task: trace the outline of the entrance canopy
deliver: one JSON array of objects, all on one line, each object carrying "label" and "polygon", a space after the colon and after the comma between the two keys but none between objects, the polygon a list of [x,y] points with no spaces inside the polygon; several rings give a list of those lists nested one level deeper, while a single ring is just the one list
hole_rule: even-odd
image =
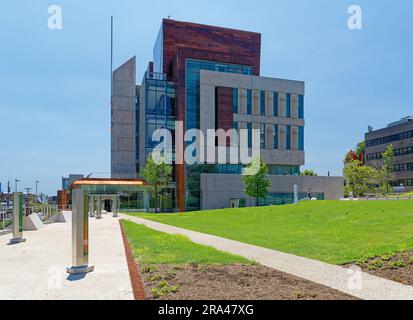
[{"label": "entrance canopy", "polygon": [[143,188],[146,184],[145,180],[135,179],[107,179],[87,178],[85,179],[77,180],[70,186],[73,191],[78,189],[86,191],[91,194],[101,195],[115,194],[127,192],[128,193],[136,192],[140,192],[144,191]]}]

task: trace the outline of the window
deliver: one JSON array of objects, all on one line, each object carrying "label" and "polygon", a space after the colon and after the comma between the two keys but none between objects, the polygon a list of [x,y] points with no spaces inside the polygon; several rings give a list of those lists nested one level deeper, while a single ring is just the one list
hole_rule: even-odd
[{"label": "window", "polygon": [[251,90],[247,90],[247,114],[250,115],[252,114],[252,94]]},{"label": "window", "polygon": [[274,149],[278,149],[278,126],[276,123],[274,126],[274,131],[273,135],[274,139]]},{"label": "window", "polygon": [[370,147],[383,144],[388,144],[395,141],[398,141],[406,139],[413,138],[413,130],[405,132],[385,137],[367,141],[366,144],[367,147]]},{"label": "window", "polygon": [[298,150],[303,151],[304,149],[304,127],[300,126],[298,128]]},{"label": "window", "polygon": [[261,116],[265,116],[265,101],[266,95],[265,91],[261,91],[260,104],[260,112]]},{"label": "window", "polygon": [[303,95],[299,95],[299,103],[298,118],[300,119],[304,119],[304,97]]},{"label": "window", "polygon": [[291,150],[291,127],[292,126],[288,125],[286,127],[286,148],[287,150]]},{"label": "window", "polygon": [[273,111],[274,117],[278,117],[279,113],[278,112],[278,94],[279,93],[275,92],[273,94]]},{"label": "window", "polygon": [[286,117],[289,118],[291,117],[291,96],[292,95],[288,94],[286,96]]},{"label": "window", "polygon": [[261,149],[265,149],[266,145],[265,147],[265,124],[260,124],[260,145]]},{"label": "window", "polygon": [[233,113],[236,114],[238,113],[238,88],[234,88],[233,91]]},{"label": "window", "polygon": [[252,148],[252,125],[251,123],[247,123],[248,139],[248,148]]}]

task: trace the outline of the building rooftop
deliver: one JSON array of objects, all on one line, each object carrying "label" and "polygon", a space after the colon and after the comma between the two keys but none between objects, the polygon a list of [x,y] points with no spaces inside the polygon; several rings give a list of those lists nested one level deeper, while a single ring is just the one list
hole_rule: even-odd
[{"label": "building rooftop", "polygon": [[406,123],[410,121],[413,121],[413,116],[408,116],[406,117],[401,119],[401,120],[388,124],[388,126],[386,127],[391,127],[402,124]]}]

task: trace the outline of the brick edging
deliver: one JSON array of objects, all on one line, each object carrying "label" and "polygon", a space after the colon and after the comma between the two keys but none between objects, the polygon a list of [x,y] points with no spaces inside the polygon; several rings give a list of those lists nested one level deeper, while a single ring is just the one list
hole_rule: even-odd
[{"label": "brick edging", "polygon": [[135,300],[146,300],[146,296],[143,282],[140,274],[139,269],[134,257],[128,240],[122,223],[123,220],[119,220],[120,227],[124,245],[127,262],[130,276],[131,283]]}]

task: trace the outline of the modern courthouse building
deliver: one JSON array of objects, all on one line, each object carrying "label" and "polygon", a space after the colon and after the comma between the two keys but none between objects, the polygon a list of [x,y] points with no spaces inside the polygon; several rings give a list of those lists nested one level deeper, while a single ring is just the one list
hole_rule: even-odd
[{"label": "modern courthouse building", "polygon": [[385,128],[369,132],[365,134],[366,146],[366,165],[378,168],[382,166],[383,164],[382,154],[389,145],[393,145],[395,156],[394,180],[393,185],[396,186],[404,186],[406,191],[413,191],[413,117],[407,117],[390,124]]},{"label": "modern courthouse building", "polygon": [[[304,137],[305,129],[304,82],[264,77],[260,76],[261,35],[256,33],[164,19],[153,50],[153,61],[149,63],[140,85],[136,85],[136,57],[132,58],[113,72],[111,170],[112,178],[136,178],[140,176],[148,157],[159,142],[151,141],[154,130],[167,128],[175,135],[177,121],[183,122],[183,132],[192,129],[201,129],[205,136],[208,129],[248,129],[248,144],[251,144],[251,129],[260,129],[261,155],[268,165],[272,183],[270,192],[262,205],[292,203],[294,185],[298,185],[300,193],[323,199],[339,199],[343,194],[343,179],[339,177],[300,177],[300,169],[305,163]],[[168,192],[171,209],[186,211],[253,205],[254,201],[243,193],[242,164],[174,164],[174,183]],[[173,152],[178,153],[184,150],[175,150],[176,141],[173,141]]]}]

